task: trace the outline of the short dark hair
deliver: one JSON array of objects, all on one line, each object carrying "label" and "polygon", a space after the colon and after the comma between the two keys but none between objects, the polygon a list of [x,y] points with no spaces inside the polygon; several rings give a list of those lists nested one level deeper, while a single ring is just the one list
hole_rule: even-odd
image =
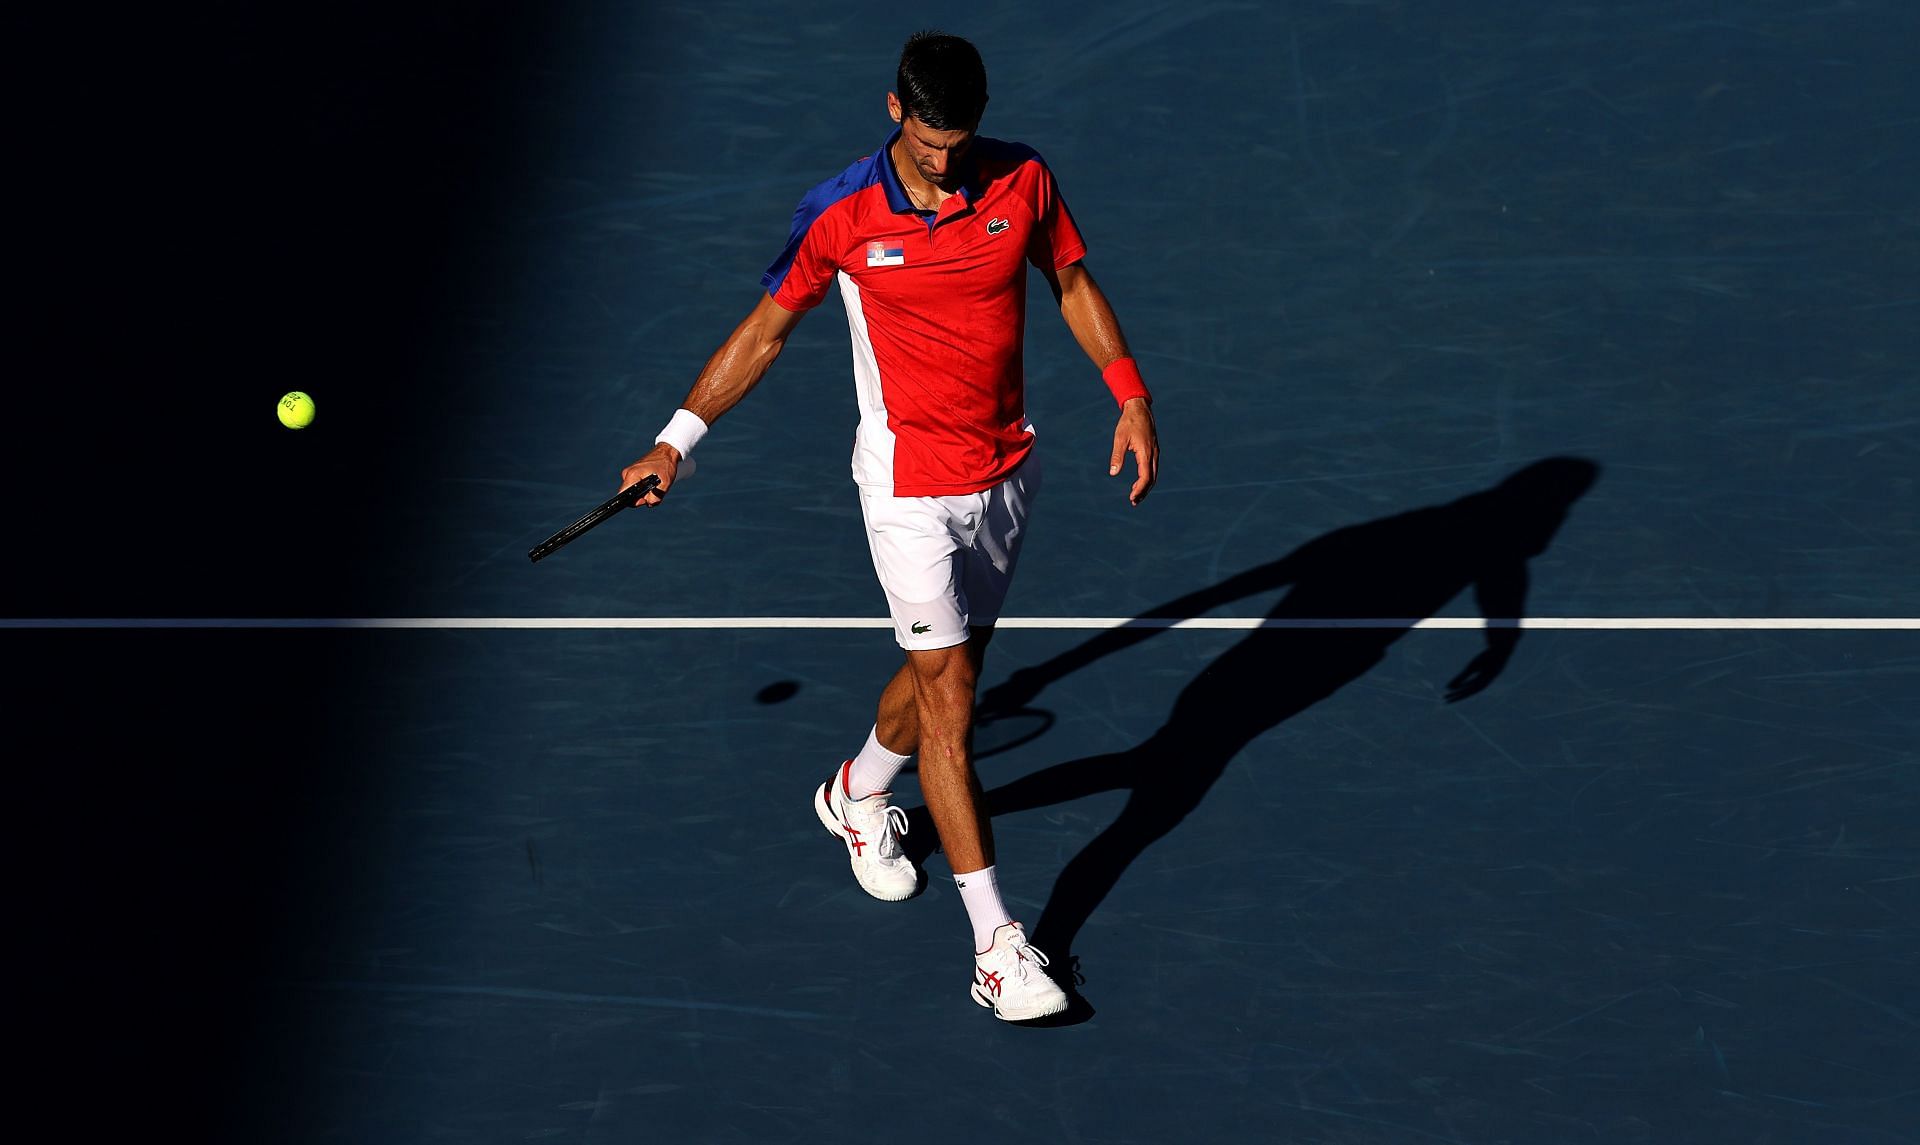
[{"label": "short dark hair", "polygon": [[917,32],[906,41],[898,64],[896,92],[905,118],[911,116],[934,130],[975,130],[988,102],[985,66],[977,50],[965,39],[935,30]]}]

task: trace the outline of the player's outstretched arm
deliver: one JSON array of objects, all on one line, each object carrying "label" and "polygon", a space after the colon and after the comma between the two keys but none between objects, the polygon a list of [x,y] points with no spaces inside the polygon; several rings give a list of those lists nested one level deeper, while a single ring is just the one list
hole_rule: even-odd
[{"label": "player's outstretched arm", "polygon": [[[1129,502],[1138,505],[1156,483],[1159,457],[1157,430],[1151,409],[1113,309],[1084,263],[1074,263],[1047,276],[1069,329],[1084,352],[1107,379],[1122,404],[1109,463],[1109,475],[1118,475],[1128,452],[1134,455],[1137,475],[1129,491]],[[1142,396],[1126,396],[1137,389]]]},{"label": "player's outstretched arm", "polygon": [[[667,435],[686,441],[685,433],[699,434],[746,396],[764,375],[783,349],[786,339],[805,312],[790,311],[776,304],[769,295],[764,297],[709,358],[667,430]],[[648,453],[623,469],[619,488],[624,489],[652,474],[659,476],[659,486],[636,504],[655,506],[670,488],[684,455],[682,449],[668,441],[658,441]]]}]

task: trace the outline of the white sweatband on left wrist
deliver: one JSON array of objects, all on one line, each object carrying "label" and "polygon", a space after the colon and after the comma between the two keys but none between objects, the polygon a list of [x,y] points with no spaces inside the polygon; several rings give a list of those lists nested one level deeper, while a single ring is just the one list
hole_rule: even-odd
[{"label": "white sweatband on left wrist", "polygon": [[666,443],[674,447],[683,458],[689,456],[695,446],[708,431],[708,424],[698,416],[683,407],[676,410],[666,427],[656,436],[655,443]]}]

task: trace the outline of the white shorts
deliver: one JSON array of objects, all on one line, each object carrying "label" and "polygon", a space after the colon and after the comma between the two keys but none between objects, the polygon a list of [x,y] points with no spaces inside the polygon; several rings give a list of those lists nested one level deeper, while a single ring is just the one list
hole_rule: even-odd
[{"label": "white shorts", "polygon": [[1029,510],[1040,484],[1040,467],[1033,453],[1003,482],[980,493],[932,497],[896,497],[884,491],[861,488],[860,494],[872,558],[894,622],[897,642],[907,650],[939,649],[966,642],[970,626],[991,626],[999,619],[1024,537]]}]

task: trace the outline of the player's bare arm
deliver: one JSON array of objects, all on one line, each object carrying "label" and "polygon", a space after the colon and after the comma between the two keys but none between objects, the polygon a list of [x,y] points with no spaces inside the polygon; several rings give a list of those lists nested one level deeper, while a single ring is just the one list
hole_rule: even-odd
[{"label": "player's bare arm", "polygon": [[[1047,276],[1070,332],[1095,366],[1103,371],[1114,362],[1131,356],[1113,309],[1084,263],[1076,263]],[[1123,404],[1116,428],[1109,465],[1109,475],[1119,475],[1126,454],[1133,453],[1136,464],[1136,478],[1129,491],[1129,503],[1139,505],[1156,482],[1159,456],[1157,431],[1148,399],[1134,397]]]},{"label": "player's bare arm", "polygon": [[[755,387],[780,354],[787,338],[804,314],[781,307],[765,295],[708,360],[680,407],[709,425],[732,408]],[[636,504],[654,506],[671,487],[682,458],[681,452],[668,442],[659,442],[644,456],[623,469],[619,488],[623,489],[651,475],[659,476],[659,486]]]}]

